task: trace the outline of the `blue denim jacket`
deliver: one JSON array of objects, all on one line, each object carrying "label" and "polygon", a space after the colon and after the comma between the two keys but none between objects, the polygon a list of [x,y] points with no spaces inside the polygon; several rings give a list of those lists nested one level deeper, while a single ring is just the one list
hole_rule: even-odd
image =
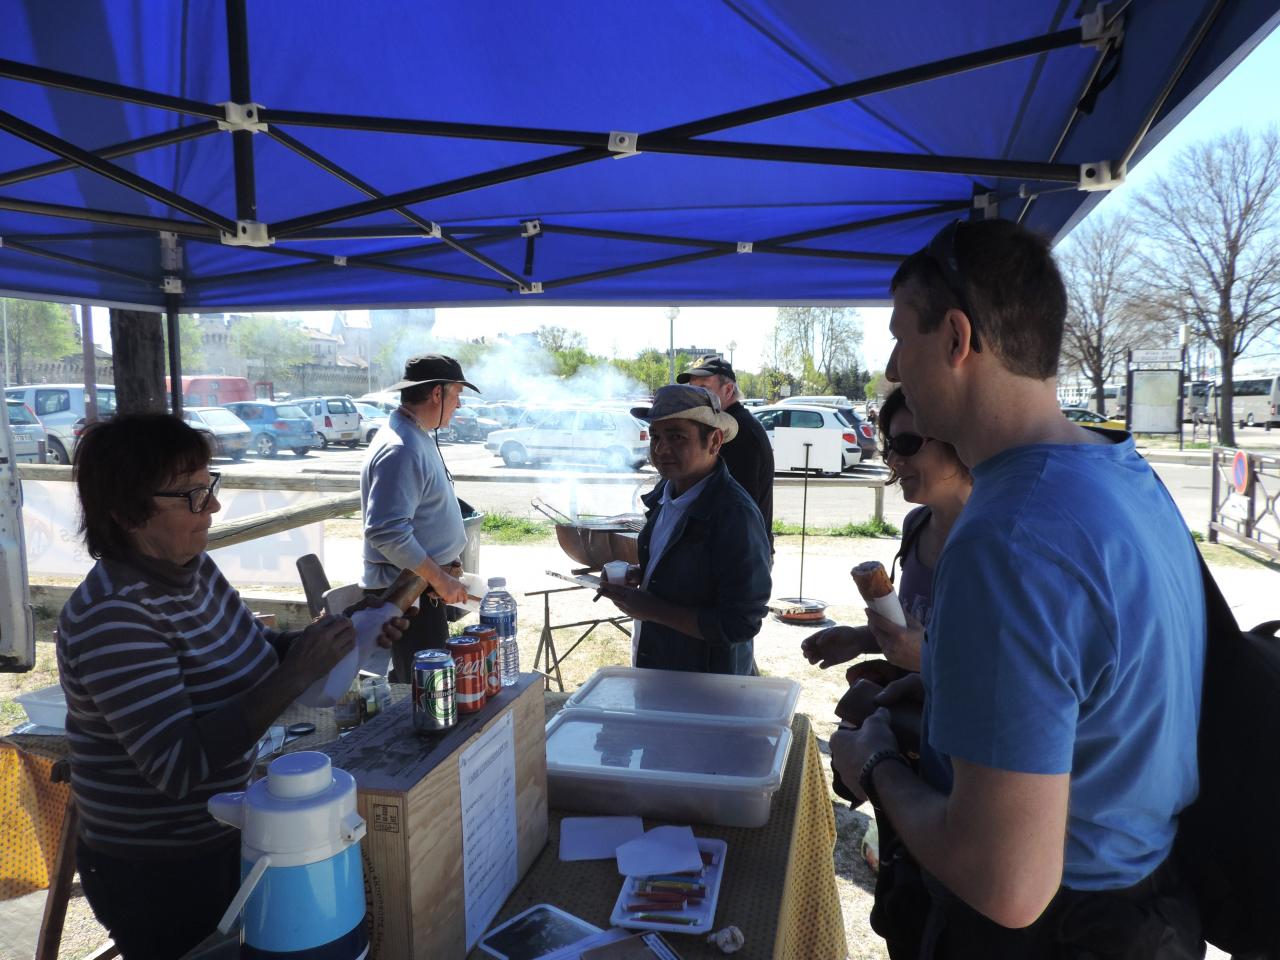
[{"label": "blue denim jacket", "polygon": [[[771,591],[770,543],[760,511],[748,493],[730,475],[720,460],[706,485],[672,533],[670,544],[650,576],[647,591],[674,604],[698,608],[698,623],[704,639],[693,638],[664,625],[646,621],[641,629],[636,663],[637,667],[745,675],[752,671],[754,636],[758,633]],[[664,481],[642,499],[647,509],[646,524],[637,541],[642,568],[648,568],[650,539],[660,509]]]}]

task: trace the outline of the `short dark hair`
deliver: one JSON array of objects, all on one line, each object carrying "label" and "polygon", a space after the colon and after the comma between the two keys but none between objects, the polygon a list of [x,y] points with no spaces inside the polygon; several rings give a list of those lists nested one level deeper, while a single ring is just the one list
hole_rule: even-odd
[{"label": "short dark hair", "polygon": [[125,414],[89,425],[79,440],[74,453],[73,474],[82,510],[80,530],[90,555],[96,559],[122,556],[134,549],[130,531],[144,524],[157,509],[153,496],[176,477],[208,467],[211,453],[202,435],[180,419],[168,414]]},{"label": "short dark hair", "polygon": [[[1044,380],[1057,374],[1066,310],[1065,286],[1044,237],[1005,219],[961,223],[955,233],[955,261],[964,285],[963,294],[975,315],[970,318],[983,345],[990,344],[1005,366],[1014,374]],[[904,259],[890,282],[891,293],[903,289],[920,315],[921,332],[935,331],[949,308],[967,309],[951,289],[928,247]]]},{"label": "short dark hair", "polygon": [[433,391],[437,388],[444,388],[448,385],[441,381],[435,381],[419,384],[400,390],[401,403],[406,405],[424,402],[430,399]]},{"label": "short dark hair", "polygon": [[[901,387],[896,387],[886,398],[878,413],[877,426],[881,441],[881,451],[888,451],[890,439],[890,425],[893,418],[901,411],[911,412],[904,393]],[[931,442],[939,444],[956,463],[963,476],[970,477],[970,471],[960,458],[953,444],[931,437]],[[897,476],[891,472],[885,484],[890,485],[897,482]]]}]

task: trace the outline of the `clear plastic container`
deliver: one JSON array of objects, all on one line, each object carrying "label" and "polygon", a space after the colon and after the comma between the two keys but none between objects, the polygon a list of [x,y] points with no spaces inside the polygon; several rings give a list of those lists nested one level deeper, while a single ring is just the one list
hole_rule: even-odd
[{"label": "clear plastic container", "polygon": [[755,677],[619,667],[603,667],[596,671],[567,701],[564,709],[582,708],[635,714],[656,713],[676,719],[747,720],[790,726],[800,691],[798,682],[785,678]]},{"label": "clear plastic container", "polygon": [[739,827],[759,827],[768,821],[773,793],[779,788],[791,740],[790,726],[746,721],[689,719],[651,714],[636,715],[577,709],[560,711],[548,724],[546,744],[549,802],[555,808],[616,815],[637,815],[681,822],[696,822]]},{"label": "clear plastic container", "polygon": [[22,705],[31,721],[40,726],[58,729],[65,729],[67,707],[64,693],[60,685],[53,685],[16,696],[15,700]]},{"label": "clear plastic container", "polygon": [[514,686],[518,682],[520,669],[517,636],[517,603],[506,589],[506,580],[502,577],[493,577],[488,580],[488,589],[481,602],[479,609],[481,624],[493,628],[497,634],[499,645],[498,658],[502,687]]}]

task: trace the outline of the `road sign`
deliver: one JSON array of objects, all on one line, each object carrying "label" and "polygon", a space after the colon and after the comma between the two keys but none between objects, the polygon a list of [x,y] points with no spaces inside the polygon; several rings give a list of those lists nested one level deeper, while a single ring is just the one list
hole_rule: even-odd
[{"label": "road sign", "polygon": [[1146,349],[1132,350],[1131,359],[1133,363],[1169,363],[1181,365],[1182,359],[1182,351],[1176,347],[1167,349]]},{"label": "road sign", "polygon": [[1247,496],[1251,474],[1247,451],[1240,450],[1235,453],[1232,464],[1232,483],[1237,493],[1242,496]]}]

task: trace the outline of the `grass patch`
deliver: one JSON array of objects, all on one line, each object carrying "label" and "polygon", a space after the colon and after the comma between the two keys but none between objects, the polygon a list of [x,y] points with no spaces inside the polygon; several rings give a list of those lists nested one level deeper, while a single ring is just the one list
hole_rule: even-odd
[{"label": "grass patch", "polygon": [[490,542],[513,544],[547,540],[552,536],[553,525],[550,521],[538,520],[501,513],[486,513],[481,524],[481,531]]},{"label": "grass patch", "polygon": [[1280,563],[1261,553],[1250,549],[1245,545],[1224,541],[1217,544],[1202,542],[1198,543],[1198,549],[1210,565],[1243,569],[1265,569],[1280,573]]},{"label": "grass patch", "polygon": [[[850,523],[835,527],[809,527],[806,532],[806,536],[837,537],[867,537],[871,538],[882,537],[896,538],[900,536],[900,530],[890,522],[874,519],[855,523]],[[773,523],[773,532],[775,536],[800,536],[802,531],[800,525],[775,519]]]},{"label": "grass patch", "polygon": [[27,716],[23,707],[14,700],[0,700],[0,728],[10,729],[26,721]]}]

